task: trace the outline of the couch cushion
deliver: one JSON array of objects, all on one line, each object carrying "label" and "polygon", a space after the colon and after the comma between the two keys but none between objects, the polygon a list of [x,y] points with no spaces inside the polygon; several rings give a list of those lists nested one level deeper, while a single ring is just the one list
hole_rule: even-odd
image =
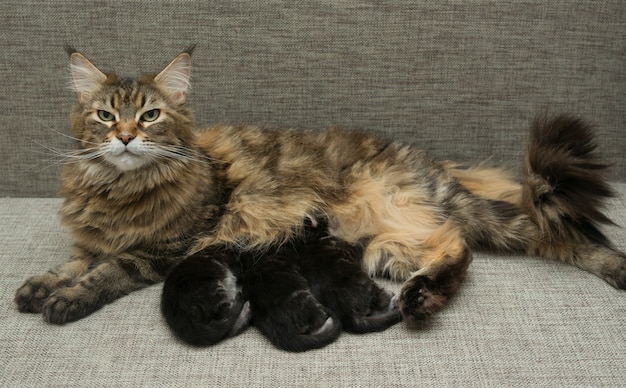
[{"label": "couch cushion", "polygon": [[[288,386],[443,386],[543,386],[550,387],[621,386],[626,379],[624,343],[626,344],[624,291],[615,290],[599,278],[564,264],[514,255],[477,253],[465,283],[447,308],[422,327],[411,329],[401,323],[381,333],[361,335],[342,334],[338,341],[320,350],[297,354],[276,350],[255,328],[249,328],[241,335],[208,348],[191,348],[175,340],[159,313],[160,284],[122,298],[84,319],[64,326],[48,325],[37,315],[19,314],[12,301],[14,293],[26,277],[40,273],[70,257],[71,240],[66,230],[60,227],[55,212],[60,204],[59,199],[0,199],[0,263],[0,341],[3,351],[0,361],[0,386],[233,386],[242,387],[265,386],[283,387]],[[608,213],[619,224],[626,225],[626,184],[616,185],[622,196],[611,202]],[[608,235],[622,250],[626,250],[626,236],[623,229],[607,228]],[[390,290],[399,291],[398,283],[381,281]]]}]

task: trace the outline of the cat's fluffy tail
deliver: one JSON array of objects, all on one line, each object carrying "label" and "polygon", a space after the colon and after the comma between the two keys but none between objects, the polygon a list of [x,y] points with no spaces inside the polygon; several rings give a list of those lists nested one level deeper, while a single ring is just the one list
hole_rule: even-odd
[{"label": "cat's fluffy tail", "polygon": [[608,166],[601,162],[594,152],[596,148],[591,127],[582,120],[564,115],[554,117],[540,116],[534,121],[530,131],[530,140],[524,164],[524,179],[522,187],[521,205],[523,210],[538,227],[538,234],[528,248],[529,253],[565,261],[597,275],[605,280],[616,288],[626,288],[626,255],[616,250],[600,229],[599,225],[613,223],[601,212],[604,202],[615,194],[601,172]]}]

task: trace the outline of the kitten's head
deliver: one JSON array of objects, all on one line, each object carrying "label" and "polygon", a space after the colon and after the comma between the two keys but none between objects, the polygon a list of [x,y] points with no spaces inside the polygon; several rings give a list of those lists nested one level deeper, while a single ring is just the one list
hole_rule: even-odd
[{"label": "kitten's head", "polygon": [[104,160],[106,166],[124,171],[132,171],[154,163],[172,160],[183,160],[191,156],[190,147],[193,141],[193,126],[191,113],[185,106],[186,93],[189,86],[191,63],[191,50],[181,53],[163,70],[157,74],[147,74],[138,79],[124,79],[112,73],[103,73],[83,55],[72,50],[67,50],[70,54],[70,64],[73,86],[78,95],[78,103],[72,114],[71,122],[74,135],[80,140],[82,151],[82,158],[102,163]]}]

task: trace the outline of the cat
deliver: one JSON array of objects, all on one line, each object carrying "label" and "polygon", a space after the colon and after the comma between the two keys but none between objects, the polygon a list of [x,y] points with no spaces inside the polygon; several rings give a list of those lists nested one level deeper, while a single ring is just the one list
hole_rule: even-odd
[{"label": "cat", "polygon": [[344,328],[347,332],[362,333],[384,330],[402,319],[393,295],[378,286],[361,268],[362,244],[351,245],[327,234],[324,220],[308,220],[303,234],[289,243],[264,252],[239,252],[233,248],[212,246],[191,256],[175,267],[165,280],[162,296],[162,312],[168,323],[178,337],[189,344],[200,346],[212,345],[224,339],[239,334],[250,321],[277,347],[290,351],[303,351],[322,347],[334,341]]},{"label": "cat", "polygon": [[239,253],[228,247],[213,246],[191,255],[174,268],[165,279],[161,299],[161,310],[166,321],[178,338],[187,343],[198,346],[212,345],[226,338],[237,335],[250,324],[252,313],[249,301],[244,301],[240,289],[240,277]]},{"label": "cat", "polygon": [[426,318],[442,309],[461,284],[472,258],[472,249],[485,248],[526,253],[567,262],[596,275],[618,289],[626,288],[626,254],[615,249],[599,227],[610,221],[601,211],[604,200],[614,194],[601,172],[607,167],[596,155],[591,126],[580,119],[566,115],[541,115],[532,122],[521,184],[506,170],[481,165],[466,167],[449,161],[438,161],[414,145],[397,142],[375,133],[334,128],[319,131],[298,129],[279,130],[248,125],[219,125],[196,131],[191,110],[185,105],[191,70],[191,50],[178,54],[161,72],[130,79],[101,71],[83,55],[70,49],[70,67],[78,102],[69,117],[78,148],[62,171],[60,192],[65,198],[60,210],[61,221],[71,230],[75,241],[72,259],[42,275],[31,277],[17,290],[15,300],[20,312],[40,313],[49,323],[62,324],[83,318],[123,295],[163,280],[176,264],[193,254],[215,246],[228,246],[240,252],[261,252],[290,242],[302,233],[305,218],[328,219],[330,235],[351,245],[365,242],[361,263],[366,274],[383,275],[404,282],[396,300],[399,310],[409,324]]}]

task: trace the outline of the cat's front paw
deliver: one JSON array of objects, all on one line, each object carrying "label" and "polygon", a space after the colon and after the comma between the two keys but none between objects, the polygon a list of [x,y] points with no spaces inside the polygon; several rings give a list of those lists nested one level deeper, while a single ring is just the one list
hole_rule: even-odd
[{"label": "cat's front paw", "polygon": [[398,305],[404,318],[410,320],[422,320],[431,316],[442,309],[446,305],[447,297],[438,293],[431,280],[424,276],[414,276],[405,283],[400,293],[398,300]]},{"label": "cat's front paw", "polygon": [[50,295],[43,304],[41,311],[44,318],[48,323],[59,324],[64,324],[78,320],[101,308],[105,304],[100,302],[83,289],[78,286],[68,287],[59,289]]},{"label": "cat's front paw", "polygon": [[14,300],[17,305],[18,311],[26,313],[38,313],[42,312],[42,308],[46,300],[63,282],[51,275],[44,275],[42,276],[35,276],[28,279],[24,283],[17,291]]}]

